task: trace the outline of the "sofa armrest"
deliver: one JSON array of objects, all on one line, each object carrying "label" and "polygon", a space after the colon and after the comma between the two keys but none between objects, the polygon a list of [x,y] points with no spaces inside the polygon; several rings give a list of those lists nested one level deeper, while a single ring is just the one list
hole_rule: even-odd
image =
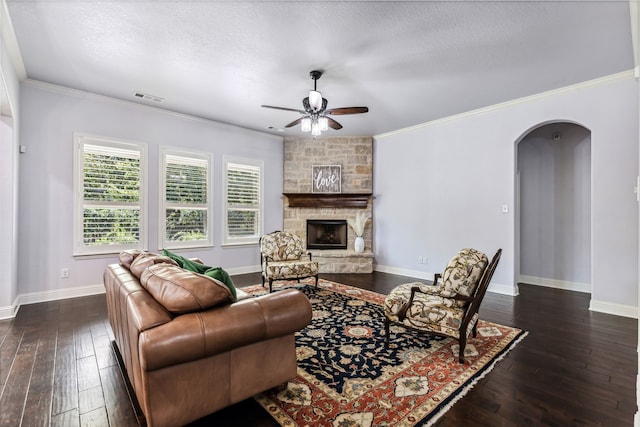
[{"label": "sofa armrest", "polygon": [[130,293],[127,298],[127,308],[129,320],[137,331],[141,332],[167,323],[171,321],[171,315],[154,299],[144,290]]},{"label": "sofa armrest", "polygon": [[247,299],[222,307],[216,307],[205,311],[190,313],[175,317],[172,321],[144,331],[140,336],[139,347],[140,361],[142,369],[149,371],[208,357],[250,344],[294,333],[303,328],[311,321],[312,314],[311,305],[307,297],[298,290],[289,289],[255,298]]}]

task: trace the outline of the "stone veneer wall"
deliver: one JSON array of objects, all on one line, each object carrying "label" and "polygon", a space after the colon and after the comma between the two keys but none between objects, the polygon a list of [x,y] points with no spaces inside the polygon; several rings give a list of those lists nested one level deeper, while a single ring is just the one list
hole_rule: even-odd
[{"label": "stone veneer wall", "polygon": [[[373,137],[331,137],[319,139],[286,137],[284,141],[284,193],[311,193],[312,173],[312,165],[341,165],[341,193],[372,193],[373,167]],[[372,235],[371,221],[365,228],[364,238],[365,242],[365,251],[361,255],[354,251],[355,232],[348,226],[348,250],[312,250],[313,258],[319,262],[320,272],[333,273],[368,273],[373,270]],[[372,199],[370,199],[366,208],[290,208],[287,197],[284,197],[284,230],[296,233],[306,242],[306,219],[342,219],[355,218],[356,214],[364,209],[372,216]]]}]

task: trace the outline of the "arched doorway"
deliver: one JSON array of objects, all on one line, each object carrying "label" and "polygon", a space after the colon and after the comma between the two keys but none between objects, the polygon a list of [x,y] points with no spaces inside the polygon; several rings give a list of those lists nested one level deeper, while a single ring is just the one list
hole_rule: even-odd
[{"label": "arched doorway", "polygon": [[582,126],[566,122],[559,122],[542,125],[528,132],[517,144],[516,199],[518,206],[516,224],[516,248],[519,254],[516,273],[518,282],[521,282],[591,293],[591,132]]}]

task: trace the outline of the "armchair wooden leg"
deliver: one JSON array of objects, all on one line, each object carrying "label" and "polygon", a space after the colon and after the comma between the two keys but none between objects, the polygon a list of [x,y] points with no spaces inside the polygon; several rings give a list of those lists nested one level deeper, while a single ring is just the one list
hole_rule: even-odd
[{"label": "armchair wooden leg", "polygon": [[273,279],[270,278],[269,281],[269,293],[273,292],[272,291],[272,287]]},{"label": "armchair wooden leg", "polygon": [[464,351],[466,347],[466,335],[462,335],[459,340],[459,362],[464,365]]},{"label": "armchair wooden leg", "polygon": [[315,286],[317,289],[318,285],[318,275],[313,276],[315,277]]}]

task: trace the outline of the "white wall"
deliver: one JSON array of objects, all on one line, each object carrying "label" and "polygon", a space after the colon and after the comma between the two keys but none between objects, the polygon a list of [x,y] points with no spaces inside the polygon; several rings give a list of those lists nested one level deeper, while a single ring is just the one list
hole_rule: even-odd
[{"label": "white wall", "polygon": [[567,123],[555,123],[540,127],[527,135],[517,146],[517,160],[520,177],[520,203],[518,211],[520,218],[520,275],[534,278],[522,281],[529,283],[546,282],[538,279],[549,279],[566,288],[577,288],[590,293],[591,283],[591,149],[590,131],[580,126]]},{"label": "white wall", "polygon": [[0,319],[14,314],[10,311],[5,313],[1,308],[11,306],[17,295],[17,259],[16,255],[17,243],[17,217],[15,209],[17,194],[16,146],[14,138],[13,125],[13,118],[5,115],[0,115],[0,160]]},{"label": "white wall", "polygon": [[17,210],[18,174],[18,139],[19,107],[19,74],[16,68],[16,58],[10,57],[9,53],[14,50],[9,48],[10,41],[4,38],[12,34],[8,29],[8,23],[6,15],[6,6],[3,0],[0,4],[0,49],[0,183],[0,318],[11,317],[14,313],[12,306],[18,294],[17,285]]},{"label": "white wall", "polygon": [[[80,132],[147,143],[149,151],[149,250],[158,251],[157,227],[158,221],[158,149],[160,145],[188,148],[212,153],[214,157],[213,172],[214,223],[214,248],[176,252],[203,259],[209,265],[222,266],[233,274],[259,269],[259,253],[257,245],[241,247],[221,247],[222,156],[228,155],[264,160],[265,204],[265,230],[282,229],[282,209],[283,155],[282,138],[218,123],[165,112],[99,96],[29,81],[21,87],[21,144],[27,146],[28,152],[21,156],[19,209],[20,215],[19,238],[19,270],[18,281],[20,294],[47,293],[53,295],[61,289],[78,288],[101,284],[105,266],[118,260],[116,256],[72,257],[72,186],[73,132]],[[63,266],[70,269],[70,278],[60,279],[60,270]]]},{"label": "white wall", "polygon": [[[494,277],[491,290],[513,292],[515,281],[515,227],[514,223],[515,177],[515,144],[532,129],[549,122],[562,121],[577,123],[591,130],[592,182],[592,304],[599,301],[601,310],[611,307],[633,308],[637,307],[638,251],[638,208],[633,191],[638,168],[638,126],[637,83],[629,72],[521,100],[374,138],[375,251],[377,270],[428,276],[441,271],[450,257],[460,248],[472,246],[491,254],[503,247],[503,256]],[[429,264],[417,265],[417,256],[428,256]],[[508,214],[501,211],[505,203],[509,208]]]}]

